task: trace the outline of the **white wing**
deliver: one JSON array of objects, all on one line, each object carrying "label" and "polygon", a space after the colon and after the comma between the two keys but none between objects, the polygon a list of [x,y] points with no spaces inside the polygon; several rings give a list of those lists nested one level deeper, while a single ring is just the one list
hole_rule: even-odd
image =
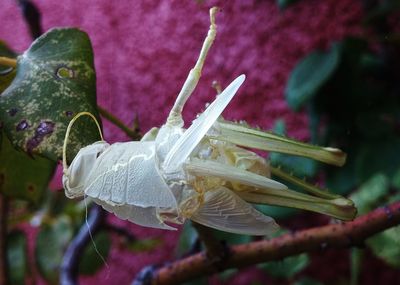
[{"label": "white wing", "polygon": [[232,233],[252,235],[269,235],[278,229],[278,226],[272,218],[264,215],[258,211],[227,188],[222,187],[218,189],[209,191],[205,193],[204,204],[198,211],[194,213],[190,219],[196,222],[212,228]]},{"label": "white wing", "polygon": [[155,143],[151,141],[149,142],[138,142],[116,143],[112,145],[103,153],[97,159],[85,189],[85,194],[93,198],[97,198],[104,201],[109,201],[115,204],[127,204],[142,207],[154,207],[177,208],[177,203],[175,197],[161,175],[158,171],[155,159]]},{"label": "white wing", "polygon": [[245,75],[241,75],[233,81],[214,101],[193,123],[184,133],[180,139],[176,143],[169,152],[166,157],[163,166],[166,173],[172,172],[178,168],[186,159],[211,127],[232,99],[235,94],[244,81],[245,79]]},{"label": "white wing", "polygon": [[144,208],[131,205],[112,205],[106,202],[99,199],[93,199],[96,203],[100,205],[106,210],[114,214],[123,220],[127,220],[136,224],[147,227],[157,228],[171,230],[176,230],[176,229],[164,223],[157,218],[157,213],[155,208],[153,207]]}]

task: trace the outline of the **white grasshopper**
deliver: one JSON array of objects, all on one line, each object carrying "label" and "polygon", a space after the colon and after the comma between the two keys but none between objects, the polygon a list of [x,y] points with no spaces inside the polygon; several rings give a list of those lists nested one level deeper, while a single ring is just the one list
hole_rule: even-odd
[{"label": "white grasshopper", "polygon": [[63,183],[66,195],[71,198],[87,195],[106,210],[141,226],[173,230],[167,223],[182,224],[186,218],[210,227],[229,232],[254,235],[267,235],[276,230],[277,226],[273,219],[259,212],[247,202],[283,205],[311,210],[344,219],[351,218],[347,210],[341,211],[336,208],[352,208],[351,201],[334,195],[322,194],[315,197],[289,190],[285,185],[270,179],[270,167],[261,156],[236,145],[311,157],[329,163],[340,165],[344,163],[345,155],[339,150],[331,148],[321,148],[300,143],[239,124],[224,121],[220,116],[246,78],[244,75],[239,76],[220,94],[192,124],[188,129],[184,129],[181,113],[184,105],[196,86],[208,51],[216,35],[215,14],[216,8],[210,10],[211,25],[196,65],[190,72],[165,124],[159,129],[153,128],[139,141],[109,144],[103,140],[82,148],[68,167],[66,163],[65,152],[67,141],[73,122],[81,115],[92,115],[85,112],[79,114],[69,123],[64,144],[64,170]]}]

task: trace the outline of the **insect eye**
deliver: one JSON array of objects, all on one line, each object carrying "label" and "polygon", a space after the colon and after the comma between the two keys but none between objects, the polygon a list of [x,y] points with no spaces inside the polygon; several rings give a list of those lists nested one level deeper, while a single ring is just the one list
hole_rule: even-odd
[{"label": "insect eye", "polygon": [[96,158],[98,158],[101,154],[101,152],[99,152],[96,154]]}]

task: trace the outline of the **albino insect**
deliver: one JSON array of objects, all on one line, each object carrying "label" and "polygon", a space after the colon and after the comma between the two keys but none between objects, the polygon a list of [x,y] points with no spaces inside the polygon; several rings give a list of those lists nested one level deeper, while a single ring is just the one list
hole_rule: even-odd
[{"label": "albino insect", "polygon": [[[153,128],[139,141],[109,144],[103,140],[82,148],[68,168],[66,164],[65,153],[67,141],[73,122],[81,115],[92,115],[84,112],[77,115],[69,124],[64,145],[64,171],[63,182],[67,197],[71,198],[87,195],[104,208],[122,218],[143,226],[173,230],[167,223],[182,224],[186,218],[207,226],[229,232],[256,235],[266,235],[278,228],[273,219],[264,215],[245,201],[292,206],[329,214],[342,219],[352,218],[347,209],[353,209],[351,201],[337,196],[322,193],[319,198],[289,190],[286,186],[269,178],[270,172],[269,166],[262,157],[237,145],[313,157],[322,161],[334,164],[343,164],[345,157],[341,151],[333,148],[322,148],[311,146],[223,120],[220,116],[223,111],[245,80],[245,75],[238,76],[192,124],[188,129],[184,130],[181,114],[184,105],[197,84],[206,55],[216,35],[215,17],[216,7],[210,10],[211,26],[195,67],[191,71],[165,123],[160,129]],[[346,210],[336,210],[342,207]]]}]

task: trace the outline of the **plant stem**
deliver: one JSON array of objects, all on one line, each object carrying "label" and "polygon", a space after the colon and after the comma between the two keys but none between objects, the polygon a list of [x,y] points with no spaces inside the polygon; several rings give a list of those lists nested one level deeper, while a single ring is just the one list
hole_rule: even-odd
[{"label": "plant stem", "polygon": [[219,262],[227,257],[228,253],[227,247],[219,240],[213,235],[213,233],[212,229],[202,225],[195,222],[192,222],[193,227],[195,228],[198,234],[199,238],[202,242],[204,244],[206,253],[208,258],[211,262],[215,262],[215,261]]},{"label": "plant stem", "polygon": [[8,199],[0,193],[0,284],[9,284],[8,275],[8,266],[7,245],[7,229],[8,207]]},{"label": "plant stem", "polygon": [[28,25],[30,32],[32,38],[35,39],[39,37],[42,34],[41,17],[40,11],[38,9],[35,4],[28,0],[18,0],[18,3],[21,9],[22,15],[23,15],[25,20]]},{"label": "plant stem", "polygon": [[6,66],[14,68],[16,68],[17,64],[17,60],[13,58],[6,57],[0,56],[0,65]]},{"label": "plant stem", "polygon": [[168,264],[155,272],[152,277],[152,284],[177,284],[203,276],[231,268],[238,268],[264,262],[275,260],[280,260],[286,257],[295,255],[306,252],[311,252],[319,250],[322,248],[346,248],[362,244],[364,240],[373,235],[400,223],[400,202],[396,202],[387,206],[375,210],[358,218],[351,222],[339,224],[333,224],[301,231],[292,234],[288,234],[269,240],[265,240],[234,246],[230,248],[230,255],[219,264],[210,263],[206,254],[202,252]]},{"label": "plant stem", "polygon": [[131,139],[136,140],[140,139],[141,137],[140,133],[137,128],[133,129],[132,129],[127,126],[120,120],[111,113],[109,112],[105,109],[99,106],[98,105],[98,109],[101,115],[106,119],[115,125],[127,134]]}]

